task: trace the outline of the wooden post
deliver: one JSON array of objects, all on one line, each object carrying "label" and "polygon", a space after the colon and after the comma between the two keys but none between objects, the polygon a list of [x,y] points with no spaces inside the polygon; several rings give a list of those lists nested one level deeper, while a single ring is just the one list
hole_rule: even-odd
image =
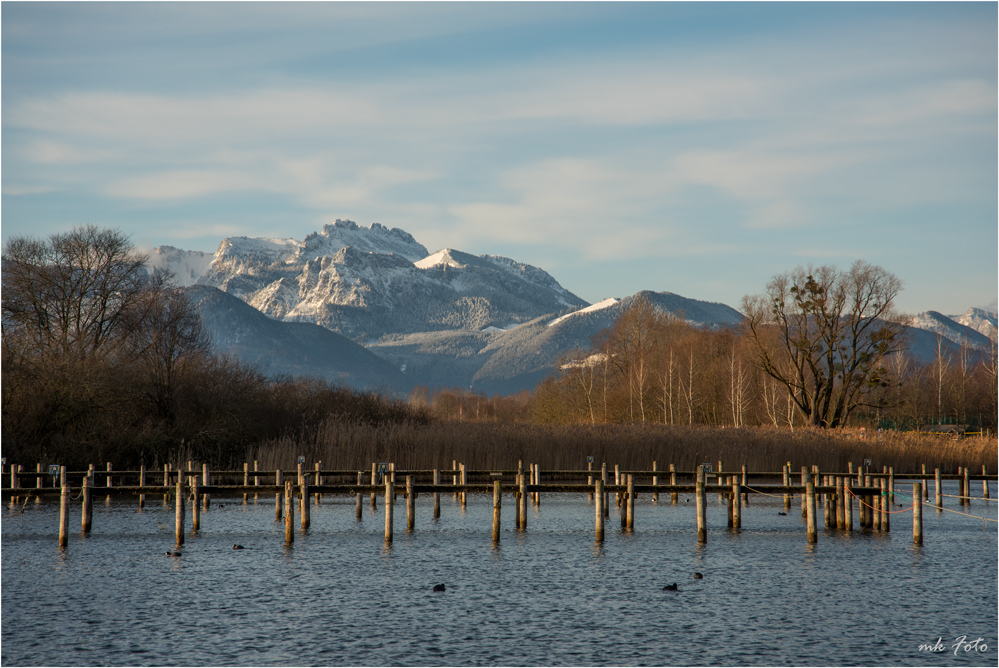
[{"label": "wooden post", "polygon": [[[371,471],[371,479],[370,477],[371,486],[374,487],[377,483],[377,463],[372,462]],[[371,511],[376,511],[376,493],[372,492],[370,496]]]},{"label": "wooden post", "polygon": [[[657,465],[657,461],[654,460],[652,464],[652,472],[653,470],[652,482],[653,486],[658,486]],[[653,504],[658,502],[658,491],[654,491],[652,497]]]},{"label": "wooden post", "polygon": [[[882,514],[881,509],[881,502],[882,496],[880,492],[871,496],[872,529],[879,532],[882,530],[881,523]],[[883,479],[879,478],[871,479],[874,484],[874,487],[881,488]]]},{"label": "wooden post", "polygon": [[881,504],[881,529],[885,532],[890,532],[889,496],[887,487],[888,481],[882,477],[880,481],[882,501]]},{"label": "wooden post", "polygon": [[284,483],[285,526],[285,541],[286,545],[292,545],[294,541],[294,486],[293,481],[289,480]]},{"label": "wooden post", "polygon": [[599,543],[604,541],[604,504],[605,496],[603,479],[596,479],[595,484],[594,496],[595,500],[595,540]]},{"label": "wooden post", "polygon": [[[243,471],[244,469],[243,484],[244,488],[248,487],[249,485],[249,463],[244,461]],[[247,505],[248,501],[248,492],[244,489],[243,497],[243,505]]]},{"label": "wooden post", "polygon": [[625,491],[619,493],[619,504],[620,508],[619,512],[622,530],[628,530],[628,503],[627,490],[628,474],[621,474],[620,484],[625,487]]},{"label": "wooden post", "polygon": [[836,488],[836,529],[845,529],[845,515],[844,504],[845,500],[844,491],[844,483],[849,481],[842,476],[836,476],[835,480]]},{"label": "wooden post", "polygon": [[394,486],[390,477],[387,477],[385,483],[385,497],[384,501],[385,509],[385,543],[391,543],[393,539],[393,510]]},{"label": "wooden post", "polygon": [[606,489],[608,481],[608,473],[607,464],[603,461],[601,468],[601,478],[605,492],[605,497],[603,505],[604,513],[605,518],[609,518],[610,511]]},{"label": "wooden post", "polygon": [[177,546],[184,544],[184,517],[186,501],[183,486],[183,481],[184,475],[182,469],[178,473],[175,494],[175,541]]},{"label": "wooden post", "polygon": [[[594,481],[592,475],[588,475],[587,480],[587,485],[592,487]],[[591,473],[593,469],[593,462],[588,460],[587,466],[587,470]],[[593,494],[592,490],[588,495],[589,501],[593,501]],[[655,484],[655,477],[653,480],[653,484]],[[655,461],[652,465],[655,466]]]},{"label": "wooden post", "polygon": [[[109,474],[112,470],[112,466],[111,462],[106,462],[106,471],[109,473],[106,477],[106,486],[109,490],[113,487],[113,483],[112,476]],[[110,506],[111,498],[110,493],[106,495],[105,503]]]},{"label": "wooden post", "polygon": [[942,477],[940,468],[935,468],[934,476],[935,482],[935,504],[938,509],[942,508]]},{"label": "wooden post", "polygon": [[[786,488],[790,486],[790,474],[788,465],[784,465],[782,468],[783,482],[784,487]],[[791,503],[791,495],[786,491],[783,496],[783,505],[785,510],[790,509]]]},{"label": "wooden post", "polygon": [[[321,472],[321,466],[322,462],[315,462],[315,474],[314,483],[317,487],[322,486],[323,482]],[[322,494],[316,491],[315,496],[315,502],[318,506],[321,502]]]},{"label": "wooden post", "polygon": [[520,491],[520,498],[518,499],[519,509],[519,524],[517,528],[520,530],[526,530],[527,526],[527,506],[528,502],[527,481],[527,473],[521,473],[519,477]]},{"label": "wooden post", "polygon": [[[210,485],[209,467],[206,462],[203,466],[203,478],[202,483],[205,487]],[[206,510],[210,508],[210,496],[207,494],[203,494],[203,499],[204,507]]]},{"label": "wooden post", "polygon": [[303,476],[303,483],[300,487],[301,521],[301,529],[303,534],[309,530],[311,523],[311,504],[309,496],[309,487],[305,476]]},{"label": "wooden post", "polygon": [[[803,466],[802,465],[801,470],[800,482],[801,486],[806,486],[808,479],[807,467]],[[802,517],[807,517],[807,506],[806,497],[804,494],[801,498],[801,513]]]},{"label": "wooden post", "polygon": [[635,498],[634,483],[634,474],[627,474],[627,504],[626,508],[627,522],[627,529],[630,531],[634,531]]},{"label": "wooden post", "polygon": [[806,490],[805,497],[807,525],[807,543],[812,544],[817,543],[817,530],[814,483],[809,480],[805,486]]},{"label": "wooden post", "polygon": [[963,474],[963,488],[962,497],[963,505],[971,505],[970,500],[970,488],[969,471],[970,467],[964,467]]},{"label": "wooden post", "polygon": [[[864,526],[866,528],[874,529],[876,515],[879,519],[879,513],[874,512],[876,508],[874,498],[874,496],[869,494],[864,496],[865,504],[864,509],[864,517],[865,521]],[[865,474],[864,486],[869,488],[872,487],[872,476]]]},{"label": "wooden post", "polygon": [[889,467],[888,472],[888,485],[889,503],[894,505],[894,474],[893,467]]},{"label": "wooden post", "polygon": [[[614,473],[614,483],[618,488],[622,484],[621,480],[620,465],[615,464]],[[623,495],[619,490],[616,494],[616,507],[620,507],[622,503]]]},{"label": "wooden post", "polygon": [[[435,491],[433,495],[433,500],[434,504],[433,509],[433,515],[434,519],[440,519],[440,492]],[[433,469],[433,483],[435,486],[440,485],[441,478],[439,469]]]},{"label": "wooden post", "polygon": [[[260,482],[259,475],[254,475],[254,486],[260,486]],[[259,472],[258,465],[258,460],[254,460],[254,472],[257,473]],[[257,499],[258,501],[259,496],[256,492],[254,498],[256,503]]]},{"label": "wooden post", "polygon": [[[457,486],[459,483],[459,475],[458,464],[456,460],[452,460],[452,471],[454,471],[453,480],[453,485]],[[453,500],[457,501],[459,497],[457,491],[455,491],[453,496]]]},{"label": "wooden post", "polygon": [[982,469],[983,481],[982,479],[983,489],[983,495],[984,499],[990,499],[988,480],[983,477],[987,475],[987,466],[983,464]]},{"label": "wooden post", "polygon": [[[282,517],[282,499],[283,495],[281,491],[276,492],[275,515],[275,521],[280,521]],[[276,469],[275,485],[282,488],[283,482],[282,477],[283,477],[281,469]]]},{"label": "wooden post", "polygon": [[[535,477],[535,484],[539,486],[541,485],[541,476],[540,467],[539,463],[534,465]],[[541,495],[541,491],[535,492],[535,504],[536,508],[540,508]]]},{"label": "wooden post", "polygon": [[[359,489],[355,494],[356,500],[356,513],[355,517],[356,521],[362,521],[363,517],[362,510],[362,494]],[[359,488],[363,483],[363,471],[357,471],[357,484]]]},{"label": "wooden post", "polygon": [[737,476],[735,478],[732,486],[733,504],[733,528],[737,530],[741,530],[741,504],[742,500],[741,493],[741,485]]},{"label": "wooden post", "polygon": [[913,486],[913,539],[914,545],[923,545],[922,519],[922,482],[915,482]]},{"label": "wooden post", "polygon": [[200,529],[200,507],[199,482],[197,476],[192,476],[191,482],[193,498],[192,511],[192,532],[197,533]]},{"label": "wooden post", "polygon": [[501,511],[501,500],[502,490],[500,480],[494,480],[493,501],[494,510],[493,515],[492,540],[494,544],[499,543],[500,539]]},{"label": "wooden post", "polygon": [[406,484],[406,503],[407,525],[407,532],[413,532],[415,529],[415,495],[413,487],[413,479],[411,475],[407,475],[405,480]]},{"label": "wooden post", "polygon": [[[731,496],[731,491],[727,495],[727,527],[731,530],[734,526],[734,513],[733,500]],[[728,485],[734,486],[735,482],[733,478],[728,481]],[[719,479],[719,485],[724,484],[726,480]]]},{"label": "wooden post", "polygon": [[843,484],[844,506],[843,504],[844,528],[848,531],[853,532],[853,509],[852,494],[850,490],[852,480],[852,476],[844,479]]},{"label": "wooden post", "polygon": [[59,547],[65,549],[68,544],[68,523],[69,505],[70,489],[68,485],[62,485],[61,489],[60,506],[59,535]]},{"label": "wooden post", "polygon": [[928,492],[929,488],[928,482],[926,478],[926,465],[922,463],[921,467],[921,471],[923,476],[922,480],[923,484],[923,488],[925,500],[929,500]]},{"label": "wooden post", "polygon": [[[823,501],[824,525],[827,528],[835,528],[835,519],[831,516],[833,504],[829,503],[830,494],[823,494],[822,497]],[[828,486],[829,482],[829,476],[822,476],[822,482],[823,486]]]},{"label": "wooden post", "polygon": [[[167,488],[170,484],[169,465],[164,463],[163,470],[163,486]],[[92,472],[92,467],[91,470]]]},{"label": "wooden post", "polygon": [[82,482],[82,531],[84,535],[90,534],[92,523],[92,503],[89,476],[84,475]]},{"label": "wooden post", "polygon": [[[671,463],[669,466],[670,474],[670,485],[675,487],[676,483],[676,472],[675,465]],[[671,492],[671,505],[676,505],[678,501],[678,493],[674,491],[675,492]]]},{"label": "wooden post", "polygon": [[[717,484],[720,485],[725,484],[722,476],[723,467],[722,469],[722,463],[719,459],[717,470]],[[719,493],[718,496],[719,503],[723,502],[724,495],[723,493]]]},{"label": "wooden post", "polygon": [[705,472],[703,466],[699,465],[697,471],[697,479],[695,485],[697,528],[698,543],[707,543],[707,535],[705,510]]}]

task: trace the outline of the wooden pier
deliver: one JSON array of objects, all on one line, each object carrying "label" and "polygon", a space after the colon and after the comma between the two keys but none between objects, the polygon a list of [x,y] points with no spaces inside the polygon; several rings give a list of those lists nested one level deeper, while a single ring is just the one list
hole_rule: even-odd
[{"label": "wooden pier", "polygon": [[[150,484],[151,470],[114,470],[110,462],[101,473],[101,487],[92,464],[86,471],[66,471],[65,467],[36,465],[32,472],[17,464],[3,470],[2,498],[14,507],[23,499],[60,496],[59,547],[67,548],[70,499],[82,500],[82,533],[92,531],[94,496],[138,496],[140,509],[149,495],[162,495],[165,504],[180,498],[191,502],[191,533],[200,531],[202,503],[207,510],[210,497],[240,497],[245,505],[250,495],[275,494],[275,522],[284,519],[286,544],[294,543],[296,504],[302,532],[310,531],[312,504],[318,508],[326,495],[352,496],[357,499],[356,520],[362,520],[361,499],[368,494],[374,511],[377,495],[384,495],[385,543],[392,543],[396,495],[404,494],[406,505],[406,532],[414,532],[419,495],[433,494],[433,517],[440,518],[440,494],[451,494],[464,508],[468,494],[493,495],[492,541],[499,544],[502,501],[504,493],[514,498],[516,530],[527,531],[527,503],[539,508],[544,494],[578,494],[595,503],[594,538],[603,542],[612,493],[617,502],[623,532],[636,531],[635,498],[650,493],[655,507],[661,494],[669,494],[669,506],[677,506],[679,494],[694,494],[696,541],[708,542],[706,515],[707,496],[715,493],[728,508],[728,530],[741,531],[744,509],[753,494],[781,498],[784,511],[790,510],[794,494],[800,496],[807,543],[818,541],[818,508],[822,507],[824,527],[831,530],[889,532],[892,514],[912,511],[913,543],[923,544],[923,504],[943,512],[943,481],[958,481],[958,502],[962,507],[971,503],[971,481],[982,481],[982,496],[974,499],[989,503],[990,483],[997,475],[971,474],[966,466],[955,474],[943,474],[940,470],[898,473],[886,466],[879,472],[849,465],[846,473],[820,472],[816,466],[800,468],[800,484],[791,484],[793,468],[789,462],[780,472],[723,471],[704,464],[691,471],[680,471],[671,463],[668,468],[669,484],[662,484],[664,470],[654,461],[650,470],[623,471],[615,465],[613,484],[609,483],[606,463],[597,472],[589,462],[586,470],[543,470],[536,464],[505,470],[471,470],[454,461],[451,469],[404,470],[390,463],[373,463],[370,476],[359,470],[322,470],[320,462],[307,469],[300,460],[297,469],[262,471],[246,462],[240,471],[210,471],[206,464],[197,469],[191,461],[185,470],[162,469],[162,484]],[[175,544],[184,544],[187,502],[175,504]],[[895,479],[911,481],[911,493],[896,488]],[[935,485],[935,504],[929,504],[929,481]],[[905,497],[907,503],[897,504],[895,494]],[[451,476],[451,484],[441,484],[445,476]],[[859,525],[854,527],[854,506]]]}]

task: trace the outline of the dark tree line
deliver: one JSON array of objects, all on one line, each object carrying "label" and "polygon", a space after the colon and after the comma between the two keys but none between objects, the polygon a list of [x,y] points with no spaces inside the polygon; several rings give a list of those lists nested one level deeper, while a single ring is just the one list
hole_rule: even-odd
[{"label": "dark tree line", "polygon": [[152,274],[145,269],[146,259],[120,231],[84,226],[42,240],[20,237],[5,243],[2,259],[2,450],[9,461],[62,463],[72,467],[112,460],[119,466],[159,463],[177,457],[190,457],[220,465],[241,460],[247,447],[258,441],[288,436],[307,439],[329,418],[361,422],[428,421],[426,414],[399,401],[358,393],[314,380],[290,379],[271,382],[255,369],[214,353],[199,316],[166,274]]}]

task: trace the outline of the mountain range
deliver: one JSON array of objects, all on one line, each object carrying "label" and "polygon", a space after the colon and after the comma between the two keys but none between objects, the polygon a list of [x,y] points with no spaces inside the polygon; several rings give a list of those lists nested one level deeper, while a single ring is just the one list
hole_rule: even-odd
[{"label": "mountain range", "polygon": [[[590,305],[563,287],[544,270],[500,256],[467,254],[450,248],[431,253],[404,230],[373,224],[369,229],[348,220],[339,220],[302,240],[235,237],[223,239],[214,254],[162,246],[152,250],[148,264],[154,270],[169,270],[197,307],[216,348],[253,364],[268,376],[316,375],[353,387],[405,392],[415,386],[472,388],[487,394],[507,394],[531,388],[554,371],[558,358],[569,350],[589,348],[592,337],[615,321],[639,295],[664,311],[679,313],[697,327],[717,328],[736,325],[743,316],[730,306],[687,298],[673,293],[647,291]],[[909,320],[910,351],[920,359],[934,359],[939,344],[948,354],[956,353],[962,340],[975,349],[985,349],[996,332],[996,314],[973,308],[961,316],[946,317],[932,310]]]}]

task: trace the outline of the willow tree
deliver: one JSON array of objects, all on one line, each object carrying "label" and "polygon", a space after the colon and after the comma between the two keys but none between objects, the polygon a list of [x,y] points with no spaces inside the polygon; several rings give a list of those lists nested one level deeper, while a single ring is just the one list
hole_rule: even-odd
[{"label": "willow tree", "polygon": [[857,260],[847,272],[830,266],[800,268],[776,276],[768,283],[764,294],[743,297],[744,327],[754,348],[756,362],[763,371],[785,387],[789,398],[808,423],[824,427],[844,426],[852,411],[861,406],[869,406],[868,391],[884,383],[886,360],[903,348],[903,317],[894,310],[894,301],[901,288],[901,280],[881,267]]}]

